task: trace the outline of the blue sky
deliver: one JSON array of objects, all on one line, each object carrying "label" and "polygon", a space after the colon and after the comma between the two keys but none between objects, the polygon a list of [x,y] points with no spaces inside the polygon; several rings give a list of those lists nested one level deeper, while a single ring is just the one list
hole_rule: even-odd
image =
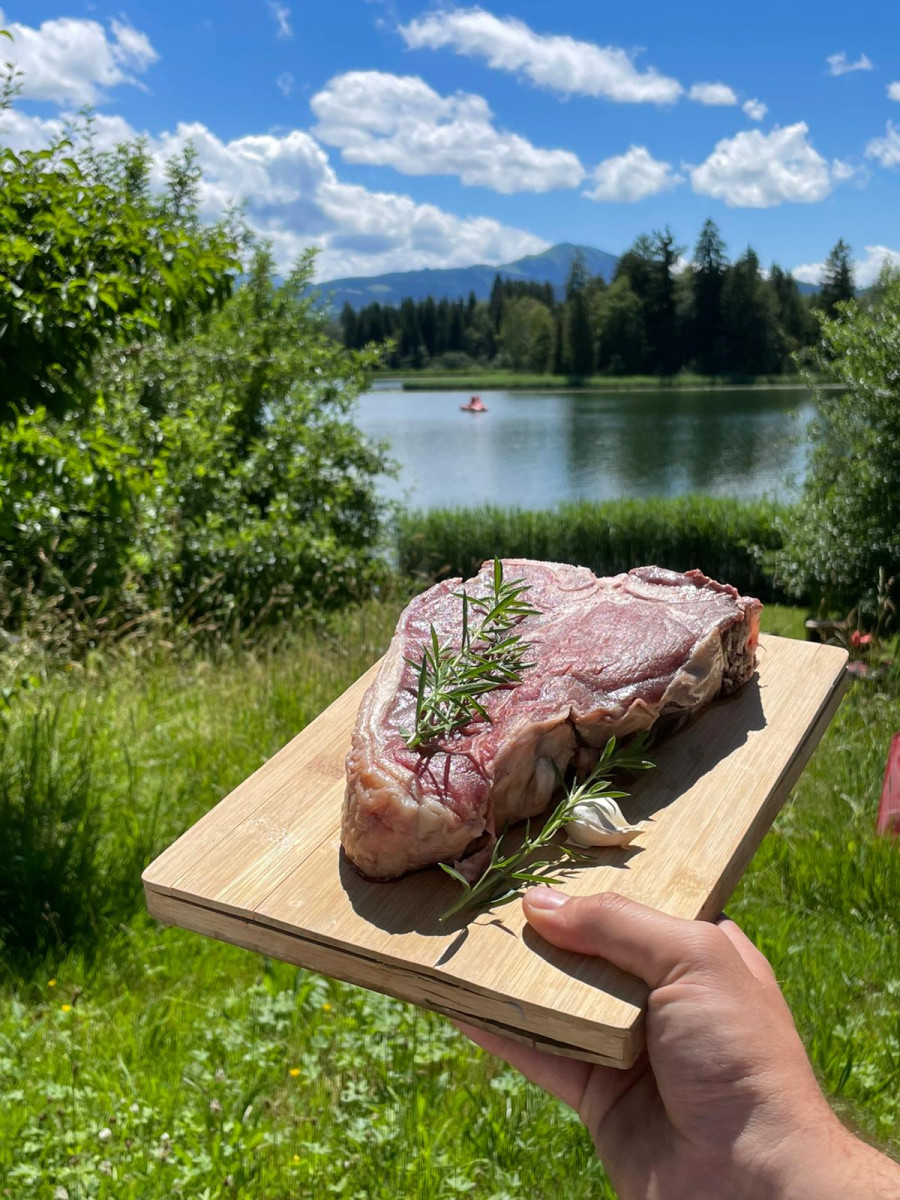
[{"label": "blue sky", "polygon": [[307,244],[320,247],[320,276],[507,260],[565,239],[620,253],[638,233],[669,225],[689,250],[706,215],[717,220],[734,255],[751,242],[765,263],[775,260],[809,280],[838,236],[850,241],[865,284],[885,257],[900,254],[900,4],[783,2],[602,5],[584,0],[453,6],[394,0],[179,2],[50,4],[5,4],[1,23],[16,35],[10,53],[25,71],[23,97],[0,124],[0,137],[14,145],[39,144],[59,131],[65,114],[91,102],[102,142],[145,132],[160,175],[165,157],[192,137],[205,171],[203,210],[213,217],[232,196],[245,200],[250,221],[272,241],[283,266]]}]

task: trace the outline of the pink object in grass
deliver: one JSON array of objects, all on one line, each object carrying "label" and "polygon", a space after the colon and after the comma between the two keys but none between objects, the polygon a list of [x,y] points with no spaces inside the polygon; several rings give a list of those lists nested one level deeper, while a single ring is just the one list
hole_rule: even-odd
[{"label": "pink object in grass", "polygon": [[893,736],[888,755],[876,827],[876,833],[900,837],[900,731]]}]

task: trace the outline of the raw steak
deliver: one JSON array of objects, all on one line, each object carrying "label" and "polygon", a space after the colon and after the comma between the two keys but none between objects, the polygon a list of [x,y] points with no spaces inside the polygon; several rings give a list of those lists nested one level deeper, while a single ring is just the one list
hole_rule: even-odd
[{"label": "raw steak", "polygon": [[523,673],[521,683],[481,698],[491,722],[480,719],[431,746],[409,750],[400,731],[414,728],[417,672],[405,659],[419,660],[432,623],[442,641],[461,642],[461,588],[474,597],[489,594],[493,565],[487,562],[471,581],[445,580],[413,600],[404,611],[378,674],[362,701],[347,763],[347,787],[342,817],[342,843],[347,856],[367,877],[388,879],[439,861],[460,860],[474,841],[546,809],[557,784],[557,770],[589,767],[606,740],[649,728],[661,717],[678,718],[743,685],[753,675],[761,604],[695,570],[684,574],[647,566],[608,578],[597,578],[587,568],[526,560],[503,560],[505,580],[523,579],[531,587],[524,597],[540,613],[522,618],[515,630],[531,644],[527,655],[535,665]]}]

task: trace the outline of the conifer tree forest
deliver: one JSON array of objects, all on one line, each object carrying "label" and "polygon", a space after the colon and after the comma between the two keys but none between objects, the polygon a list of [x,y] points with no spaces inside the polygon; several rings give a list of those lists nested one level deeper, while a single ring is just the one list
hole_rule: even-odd
[{"label": "conifer tree forest", "polygon": [[790,273],[774,263],[766,273],[751,246],[732,261],[716,223],[708,218],[701,230],[688,265],[684,265],[685,250],[669,229],[638,237],[620,258],[611,282],[589,274],[581,257],[574,258],[563,295],[558,297],[551,284],[495,277],[489,299],[404,299],[400,305],[372,303],[356,311],[346,304],[339,317],[344,346],[357,350],[373,343],[389,343],[383,363],[390,369],[496,367],[581,378],[594,374],[670,376],[682,370],[738,378],[796,372],[796,353],[812,345],[817,336],[816,308],[831,316],[839,303],[852,299],[856,291],[849,246],[841,239],[829,253],[819,293],[804,296]]}]

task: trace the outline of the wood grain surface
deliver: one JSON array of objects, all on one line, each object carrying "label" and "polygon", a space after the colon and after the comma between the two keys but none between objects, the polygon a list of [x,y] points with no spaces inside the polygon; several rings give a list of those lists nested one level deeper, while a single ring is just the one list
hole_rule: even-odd
[{"label": "wood grain surface", "polygon": [[[341,854],[339,836],[345,757],[361,696],[376,670],[372,668],[291,742],[214,808],[148,867],[143,876],[149,911],[162,920],[427,1007],[562,1053],[626,1068],[643,1045],[644,984],[606,963],[557,950],[532,933],[524,921],[520,901],[475,916],[463,914],[444,924],[437,918],[457,895],[458,885],[434,867],[391,883],[365,882]],[[686,918],[712,918],[721,910],[837,709],[845,684],[846,652],[836,647],[763,636],[757,676],[736,696],[712,705],[680,732],[653,748],[657,769],[629,779],[623,809],[633,822],[648,820],[648,829],[632,846],[598,851],[592,864],[567,869],[562,887],[575,896],[609,889]]]}]

